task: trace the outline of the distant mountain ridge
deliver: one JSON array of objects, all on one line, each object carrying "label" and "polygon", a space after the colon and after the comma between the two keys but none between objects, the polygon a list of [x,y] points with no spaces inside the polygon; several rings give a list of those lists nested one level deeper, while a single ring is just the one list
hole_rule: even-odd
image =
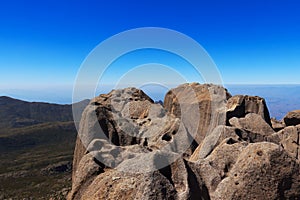
[{"label": "distant mountain ridge", "polygon": [[[77,131],[74,123],[72,111],[72,104],[63,105],[57,104],[38,102],[29,102],[20,100],[5,96],[0,96],[0,158],[1,162],[0,169],[0,199],[24,199],[40,199],[49,198],[54,194],[60,196],[66,196],[60,193],[66,192],[70,186],[70,180],[71,176],[70,169],[73,156],[73,151],[77,134]],[[75,104],[77,115],[81,113],[89,102],[89,100],[84,100]],[[54,199],[61,199],[59,197]]]},{"label": "distant mountain ridge", "polygon": [[[29,102],[20,100],[5,96],[0,96],[0,129],[14,128],[18,128],[48,122],[62,122],[73,121],[72,104],[68,104],[64,105],[48,103],[38,102]],[[87,104],[88,104],[89,100],[84,100],[76,103],[78,108],[81,113]]]}]

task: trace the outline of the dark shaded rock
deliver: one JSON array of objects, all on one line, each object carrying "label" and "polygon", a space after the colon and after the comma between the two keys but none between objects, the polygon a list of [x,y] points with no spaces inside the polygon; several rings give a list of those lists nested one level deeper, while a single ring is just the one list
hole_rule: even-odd
[{"label": "dark shaded rock", "polygon": [[283,119],[287,127],[288,126],[295,126],[299,124],[300,124],[300,110],[294,110],[296,111],[292,111],[288,113],[287,114]]},{"label": "dark shaded rock", "polygon": [[71,172],[72,168],[72,163],[68,161],[63,161],[58,163],[52,164],[42,169],[41,172],[43,174],[57,174],[62,173]]},{"label": "dark shaded rock", "polygon": [[228,100],[227,107],[227,114],[226,112],[227,123],[228,125],[229,120],[233,117],[241,118],[246,116],[246,115],[250,113],[254,113],[259,115],[271,126],[271,122],[269,112],[264,99],[260,97],[256,96],[252,96],[244,95],[246,96],[241,95],[237,95],[232,97]]},{"label": "dark shaded rock", "polygon": [[161,100],[155,101],[156,105],[157,104],[163,105],[163,101]]},{"label": "dark shaded rock", "polygon": [[27,170],[19,170],[21,171],[16,171],[4,173],[0,174],[0,179],[3,179],[1,180],[8,178],[12,179],[13,178],[22,178],[27,176],[31,173]]}]

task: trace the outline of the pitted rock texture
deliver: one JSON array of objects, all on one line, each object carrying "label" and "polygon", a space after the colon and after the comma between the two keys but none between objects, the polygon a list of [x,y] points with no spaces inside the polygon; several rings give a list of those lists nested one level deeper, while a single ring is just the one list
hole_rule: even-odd
[{"label": "pitted rock texture", "polygon": [[68,199],[160,199],[172,199],[176,200],[201,199],[300,199],[299,133],[300,125],[284,127],[279,129],[272,128],[268,110],[265,101],[261,97],[239,96],[232,97],[223,87],[207,84],[191,83],[181,85],[169,91],[165,98],[164,107],[159,103],[155,103],[144,93],[140,90],[133,88],[112,91],[108,94],[94,98],[84,111],[81,121],[74,155],[72,185],[72,191],[68,194]]},{"label": "pitted rock texture", "polygon": [[299,183],[300,179],[299,175],[300,171],[299,164],[292,158],[279,146],[273,143],[262,142],[250,144],[244,148],[242,152],[238,155],[236,163],[229,168],[227,175],[218,185],[213,194],[213,199],[288,199],[295,199],[299,198],[300,192],[300,188]]}]

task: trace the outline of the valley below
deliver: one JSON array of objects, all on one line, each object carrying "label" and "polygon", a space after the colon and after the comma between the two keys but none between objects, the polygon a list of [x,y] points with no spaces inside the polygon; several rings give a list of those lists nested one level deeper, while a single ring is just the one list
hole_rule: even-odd
[{"label": "valley below", "polygon": [[[0,127],[0,158],[1,162],[0,169],[0,199],[64,199],[70,189],[71,183],[72,162],[77,132],[74,123],[72,114],[71,105],[63,105],[44,103],[32,103],[6,97],[0,97],[0,116],[1,120]],[[82,101],[82,110],[85,106],[87,101]]]}]

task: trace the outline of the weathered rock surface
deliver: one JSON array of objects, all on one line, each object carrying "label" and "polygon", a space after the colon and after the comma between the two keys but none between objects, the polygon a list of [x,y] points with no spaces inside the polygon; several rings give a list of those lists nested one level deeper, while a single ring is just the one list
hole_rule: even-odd
[{"label": "weathered rock surface", "polygon": [[[108,140],[113,144],[117,146],[124,146],[138,144],[151,145],[153,144],[152,140],[157,140],[164,133],[169,135],[164,137],[168,140],[172,140],[172,132],[176,132],[179,127],[179,124],[174,117],[167,115],[165,111],[160,104],[153,104],[153,100],[142,91],[134,88],[128,88],[123,90],[114,90],[108,94],[103,94],[91,100],[90,104],[84,110],[76,143],[73,166],[74,167],[73,176],[75,171],[76,173],[78,163],[86,151],[86,147],[95,139],[101,139]],[[170,133],[166,133],[164,129],[168,129]],[[149,128],[151,124],[151,129]]]},{"label": "weathered rock surface", "polygon": [[82,194],[86,189],[86,188],[92,181],[96,176],[102,172],[103,172],[103,166],[98,164],[92,154],[85,154],[81,159],[77,166],[77,170],[73,173],[72,180],[72,188],[71,192],[68,194],[68,199],[79,199]]},{"label": "weathered rock surface", "polygon": [[227,138],[221,142],[220,145],[215,148],[211,154],[204,159],[197,160],[194,164],[194,168],[196,170],[195,174],[198,174],[202,179],[206,188],[211,199],[213,199],[214,193],[219,185],[223,179],[227,177],[229,172],[235,163],[239,155],[247,145],[247,142],[240,142],[236,141],[232,138]]},{"label": "weathered rock surface", "polygon": [[299,164],[291,157],[279,146],[273,143],[265,142],[254,143],[240,142],[236,141],[231,138],[227,138],[218,146],[214,150],[208,157],[191,164],[194,170],[194,174],[198,174],[202,181],[202,185],[204,184],[207,189],[210,199],[297,199],[300,197],[299,184],[300,179],[299,174],[300,171]]},{"label": "weathered rock surface", "polygon": [[[95,158],[96,161],[89,160],[86,165],[94,166],[93,162],[101,163],[102,168],[117,168],[121,171],[127,172],[132,170],[132,168],[141,170],[139,173],[154,171],[170,163],[163,164],[163,158],[167,158],[178,155],[168,162],[172,163],[182,155],[186,157],[191,155],[196,147],[193,147],[193,139],[178,118],[166,112],[162,105],[158,104],[154,104],[152,100],[141,91],[134,88],[129,88],[122,90],[116,90],[106,95],[101,95],[93,99],[84,111],[80,126],[79,134],[74,155],[73,187],[69,197],[75,198],[81,197],[82,183],[87,181],[90,173],[94,176],[98,169],[92,166],[92,174],[89,168],[81,166],[85,156],[89,155]],[[147,156],[148,160],[144,161],[144,156]]]},{"label": "weathered rock surface", "polygon": [[286,126],[284,122],[276,120],[275,118],[271,118],[271,123],[273,129],[275,129],[273,130],[277,132],[285,128]]},{"label": "weathered rock surface", "polygon": [[217,127],[207,136],[206,136],[202,143],[199,145],[193,154],[190,159],[192,161],[197,161],[197,160],[206,158],[214,149],[216,147],[226,138],[230,138],[229,143],[231,142],[240,141],[250,141],[249,133],[245,131],[234,127],[230,127],[222,125],[221,125]]},{"label": "weathered rock surface", "polygon": [[99,199],[107,200],[122,199],[159,199],[157,200],[172,199],[176,194],[176,193],[173,187],[166,177],[161,174],[162,173],[157,172],[149,174],[134,174],[134,176],[131,174],[122,173],[115,170],[109,170],[104,173],[97,176],[87,189],[81,198],[82,199],[92,199],[90,200]]},{"label": "weathered rock surface", "polygon": [[248,113],[244,118],[238,118],[234,117],[229,120],[230,125],[231,125],[237,128],[242,129],[250,133],[249,136],[250,134],[251,141],[258,142],[267,140],[266,139],[266,137],[276,132],[271,128],[269,124],[266,123],[260,115],[252,113]]},{"label": "weathered rock surface", "polygon": [[250,144],[239,154],[235,164],[230,167],[229,168],[227,175],[218,185],[213,194],[213,199],[298,199],[300,196],[300,187],[299,183],[300,179],[299,175],[300,171],[299,164],[277,145],[272,143],[261,142],[263,143],[258,143]]},{"label": "weathered rock surface", "polygon": [[249,113],[254,113],[259,115],[271,126],[271,122],[269,112],[264,99],[260,97],[256,96],[252,96],[244,95],[246,96],[241,95],[237,95],[228,99],[227,108],[227,114],[226,112],[227,118],[227,122],[233,117],[241,118],[246,116]]},{"label": "weathered rock surface", "polygon": [[226,99],[230,96],[224,88],[212,85],[202,85],[193,83],[182,85],[172,90],[166,95],[164,104],[166,111],[161,104],[156,104],[140,90],[133,88],[113,91],[106,95],[102,95],[92,100],[84,112],[80,125],[79,135],[74,155],[72,189],[67,199],[174,199],[178,200],[195,199],[300,199],[299,135],[300,131],[300,126],[288,126],[276,133],[272,128],[267,108],[263,99],[259,97],[239,96],[231,98],[228,103]]},{"label": "weathered rock surface", "polygon": [[298,126],[291,126],[287,127],[280,131],[269,136],[268,139],[270,141],[280,145],[285,149],[290,156],[294,158],[299,160],[300,158],[300,125],[296,125]]},{"label": "weathered rock surface", "polygon": [[[226,107],[227,99],[231,96],[224,87],[208,84],[190,83],[192,84],[184,84],[170,90],[166,95],[164,101],[164,107],[172,114],[180,118],[187,128],[192,135],[195,131],[195,140],[199,145],[205,137],[207,133],[213,130],[216,126],[221,125],[225,125],[226,119]],[[194,124],[198,122],[198,124]]]},{"label": "weathered rock surface", "polygon": [[296,111],[292,111],[288,113],[287,114],[283,119],[287,127],[288,126],[295,126],[299,124],[300,124],[300,110],[294,110]]}]

